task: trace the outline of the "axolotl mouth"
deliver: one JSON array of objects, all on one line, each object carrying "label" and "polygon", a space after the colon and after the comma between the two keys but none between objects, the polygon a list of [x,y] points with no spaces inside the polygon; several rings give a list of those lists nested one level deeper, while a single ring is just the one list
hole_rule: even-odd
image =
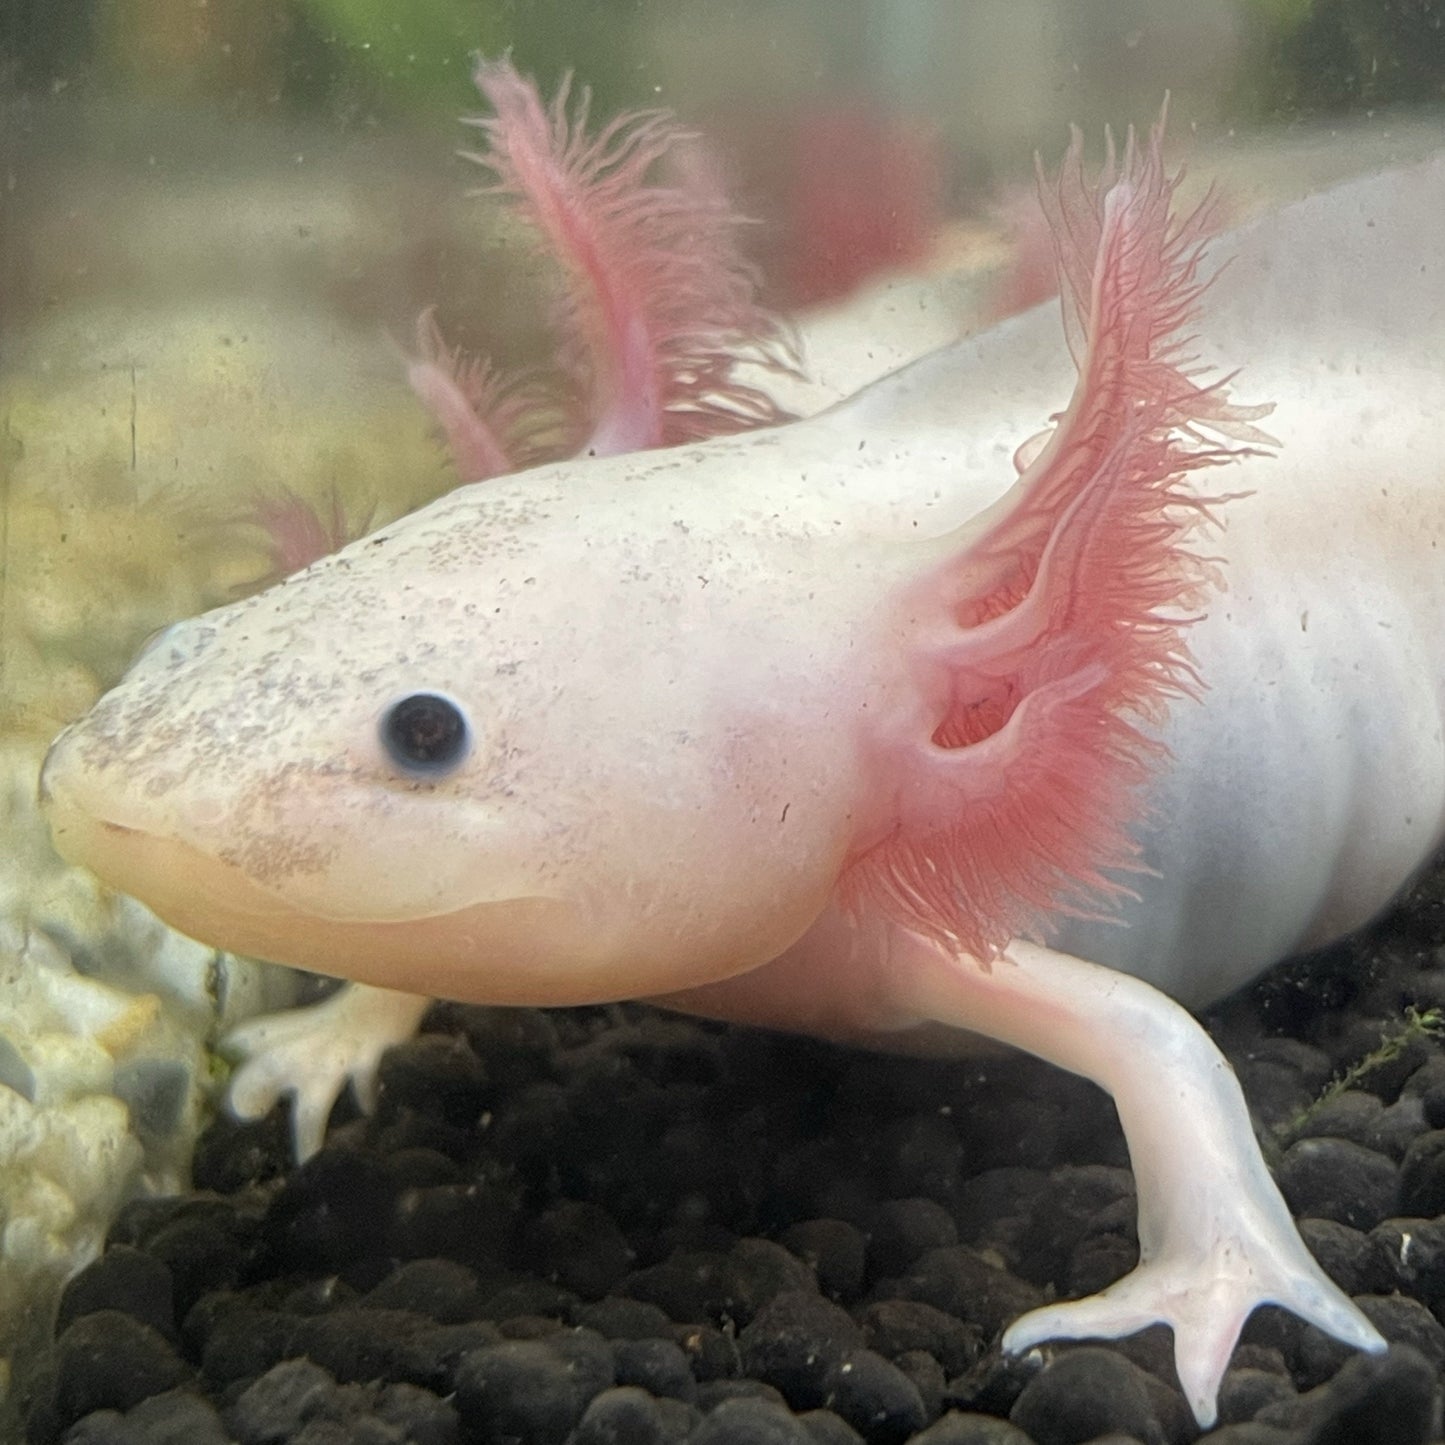
[{"label": "axolotl mouth", "polygon": [[[90,869],[116,889],[139,899],[171,926],[228,951],[391,987],[405,978],[408,991],[495,1004],[541,1006],[559,1002],[603,1002],[618,998],[617,968],[604,932],[576,904],[541,896],[489,900],[433,915],[391,920],[355,920],[307,911],[249,877],[239,868],[187,842],[107,817],[105,809],[86,806],[83,771],[73,765],[63,733],[51,748],[41,772],[38,796],[50,822],[55,847],[67,861]],[[555,967],[559,955],[570,960],[564,974]]]}]

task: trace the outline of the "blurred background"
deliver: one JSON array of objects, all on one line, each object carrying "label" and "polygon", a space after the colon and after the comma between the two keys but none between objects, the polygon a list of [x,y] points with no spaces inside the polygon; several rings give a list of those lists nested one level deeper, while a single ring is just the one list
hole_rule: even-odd
[{"label": "blurred background", "polygon": [[258,571],[257,540],[222,524],[259,489],[335,490],[357,514],[403,511],[449,484],[398,364],[420,310],[434,304],[447,337],[509,364],[547,360],[546,265],[522,237],[497,233],[495,207],[468,194],[481,174],[455,153],[471,139],[455,118],[478,110],[468,57],[509,51],[549,96],[569,70],[593,92],[595,115],[662,105],[698,130],[697,156],[755,222],[747,238],[770,302],[789,311],[839,304],[878,274],[985,268],[1007,261],[1011,221],[1029,213],[1033,153],[1057,159],[1072,121],[1096,141],[1104,124],[1148,123],[1170,93],[1172,149],[1202,173],[1227,175],[1235,210],[1430,143],[1445,102],[1445,7],[1436,0],[501,0],[0,0],[0,596],[0,730],[47,731],[85,706],[154,626],[228,593]]}]

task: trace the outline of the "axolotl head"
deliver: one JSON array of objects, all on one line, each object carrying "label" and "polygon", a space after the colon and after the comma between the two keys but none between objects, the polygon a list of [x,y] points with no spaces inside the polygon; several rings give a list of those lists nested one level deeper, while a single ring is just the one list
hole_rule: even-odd
[{"label": "axolotl head", "polygon": [[799,629],[775,626],[782,601],[743,524],[729,517],[715,531],[653,503],[643,456],[467,488],[256,596],[173,626],[152,640],[119,685],[53,743],[40,786],[58,849],[199,939],[243,953],[418,992],[504,1003],[582,1002],[673,988],[765,961],[801,933],[824,904],[848,842],[849,748],[801,737],[800,689],[834,687],[834,662],[813,652],[804,683],[768,636],[796,648]]},{"label": "axolotl head", "polygon": [[[1062,909],[1089,907],[1120,889],[1109,875],[1137,858],[1127,826],[1159,746],[1139,728],[1192,683],[1183,634],[1213,573],[1194,545],[1208,509],[1189,477],[1238,453],[1206,434],[1258,444],[1257,416],[1183,366],[1172,339],[1198,301],[1202,213],[1174,222],[1158,130],[1093,188],[1084,180],[1077,138],[1049,211],[1061,247],[1078,381],[1056,424],[1017,451],[1014,484],[972,493],[950,446],[917,426],[916,388],[946,417],[958,388],[954,356],[897,376],[831,416],[684,448],[565,463],[465,488],[258,596],[166,631],[111,693],[54,743],[40,782],[58,848],[207,943],[396,988],[481,1002],[547,1004],[682,992],[764,964],[796,941],[835,899],[850,918],[881,918],[953,951],[987,957]],[[898,479],[914,481],[914,502],[885,500]],[[957,489],[943,519],[920,499]]]}]

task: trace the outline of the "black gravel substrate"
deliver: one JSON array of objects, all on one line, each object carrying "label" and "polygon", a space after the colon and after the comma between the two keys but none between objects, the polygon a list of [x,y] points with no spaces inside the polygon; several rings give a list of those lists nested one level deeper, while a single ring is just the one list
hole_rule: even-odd
[{"label": "black gravel substrate", "polygon": [[[546,1013],[438,1006],[423,1037],[387,1058],[377,1116],[337,1118],[328,1147],[300,1170],[285,1167],[285,1121],[214,1125],[198,1147],[193,1195],[133,1203],[115,1224],[106,1253],[66,1288],[50,1352],[33,1379],[26,1432],[34,1445],[405,1445],[1074,1445],[1175,1445],[1201,1438],[1174,1383],[1169,1336],[1161,1328],[1117,1345],[1062,1345],[1006,1362],[995,1344],[1004,1323],[1049,1296],[1093,1291],[1129,1269],[1136,1255],[1133,1184],[1111,1105],[1095,1088],[1017,1055],[949,1065],[876,1056],[624,1007]],[[1223,1388],[1215,1445],[1420,1445],[1440,1439],[1445,1320],[1445,1043],[1406,1014],[1445,1005],[1445,871],[1434,873],[1370,936],[1277,973],[1210,1019],[1241,1075],[1285,1192],[1314,1251],[1394,1344],[1385,1357],[1359,1357],[1276,1309],[1257,1311]],[[1380,1051],[1382,1037],[1399,1045],[1302,1118],[1333,1077]]]}]

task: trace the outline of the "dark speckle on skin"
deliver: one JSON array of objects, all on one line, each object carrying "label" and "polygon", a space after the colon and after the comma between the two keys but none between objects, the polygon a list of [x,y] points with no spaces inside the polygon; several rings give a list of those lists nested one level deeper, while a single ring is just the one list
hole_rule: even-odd
[{"label": "dark speckle on skin", "polygon": [[284,836],[265,835],[249,837],[238,847],[219,851],[217,855],[221,861],[236,867],[262,885],[275,885],[288,878],[303,874],[319,874],[328,867],[335,852],[313,845],[302,845]]},{"label": "dark speckle on skin", "polygon": [[344,776],[348,770],[337,766],[307,768],[294,764],[263,774],[253,787],[239,797],[234,816],[235,845],[218,851],[219,860],[237,867],[262,885],[272,885],[299,874],[317,874],[328,868],[336,851],[315,842],[301,842],[285,833],[277,833],[272,822],[279,805],[309,778],[319,776]]}]

